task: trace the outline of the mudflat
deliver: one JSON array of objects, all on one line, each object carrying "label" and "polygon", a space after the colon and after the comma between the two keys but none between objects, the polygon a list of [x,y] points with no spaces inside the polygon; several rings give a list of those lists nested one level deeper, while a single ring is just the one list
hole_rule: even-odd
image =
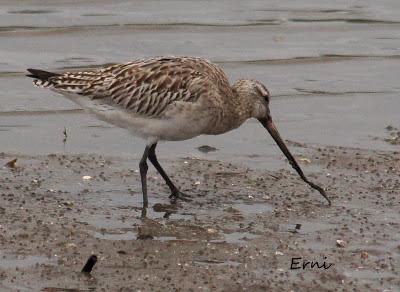
[{"label": "mudflat", "polygon": [[[1,168],[1,241],[2,259],[0,264],[3,289],[16,290],[68,291],[107,290],[183,290],[230,291],[301,290],[318,289],[322,291],[349,290],[389,291],[399,287],[399,237],[400,207],[398,195],[400,184],[400,152],[367,150],[333,146],[315,147],[298,143],[294,149],[303,163],[311,164],[315,170],[308,173],[310,178],[323,184],[334,204],[328,208],[317,192],[313,191],[287,168],[273,171],[251,169],[238,165],[192,157],[166,162],[166,168],[183,190],[194,196],[192,202],[173,205],[168,203],[168,190],[159,176],[153,171],[149,177],[150,207],[145,218],[141,218],[140,178],[137,169],[131,167],[139,161],[92,154],[54,154],[33,156],[0,154],[1,163],[18,158],[14,168],[7,167]],[[79,272],[91,254],[98,255],[98,261],[90,276]]]}]

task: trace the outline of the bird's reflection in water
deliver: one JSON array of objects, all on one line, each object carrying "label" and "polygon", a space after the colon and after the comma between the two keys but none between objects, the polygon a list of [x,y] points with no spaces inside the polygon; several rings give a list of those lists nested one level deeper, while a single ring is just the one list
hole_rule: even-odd
[{"label": "bird's reflection in water", "polygon": [[141,217],[142,219],[147,218],[147,208],[148,208],[144,203],[142,209],[141,213]]},{"label": "bird's reflection in water", "polygon": [[[169,219],[171,215],[177,213],[177,207],[179,207],[175,204],[162,204],[156,203],[158,204],[154,204],[152,208],[154,212],[159,213],[164,213],[164,216],[163,214],[162,218]],[[141,219],[146,219],[147,217],[148,205],[144,203],[143,204],[141,212]]]}]

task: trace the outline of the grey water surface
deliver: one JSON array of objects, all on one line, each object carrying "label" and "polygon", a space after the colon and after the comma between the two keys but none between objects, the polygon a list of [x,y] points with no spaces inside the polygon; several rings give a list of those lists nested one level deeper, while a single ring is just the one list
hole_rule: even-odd
[{"label": "grey water surface", "polygon": [[[59,71],[80,68],[92,68],[106,64],[163,55],[189,55],[205,57],[221,65],[233,81],[239,78],[255,78],[263,82],[272,92],[271,110],[283,137],[292,141],[317,145],[337,145],[372,149],[393,150],[399,147],[384,142],[386,125],[400,126],[400,86],[398,80],[400,68],[399,1],[311,1],[42,1],[7,1],[1,0],[0,12],[0,151],[32,154],[61,153],[100,153],[130,157],[140,157],[144,147],[144,141],[130,135],[125,131],[97,120],[79,109],[76,105],[52,92],[33,87],[30,79],[24,76],[27,67]],[[204,136],[187,141],[168,143],[159,148],[161,158],[171,158],[193,156],[243,163],[253,167],[266,168],[287,167],[281,154],[265,130],[255,121],[250,120],[238,130],[216,137]],[[202,145],[209,145],[219,150],[205,154],[196,149]],[[64,128],[67,132],[67,141],[63,144]]]}]

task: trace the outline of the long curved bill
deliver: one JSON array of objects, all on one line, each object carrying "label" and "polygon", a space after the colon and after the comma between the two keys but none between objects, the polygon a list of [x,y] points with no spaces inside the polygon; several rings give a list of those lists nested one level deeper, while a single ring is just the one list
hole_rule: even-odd
[{"label": "long curved bill", "polygon": [[290,152],[286,145],[284,141],[281,137],[272,119],[259,119],[260,123],[266,128],[277,144],[283,153],[284,153],[291,165],[297,172],[302,179],[304,181],[313,188],[317,190],[328,202],[329,205],[331,205],[331,201],[330,200],[327,196],[324,190],[319,186],[309,181],[305,176],[302,170],[291,153]]}]

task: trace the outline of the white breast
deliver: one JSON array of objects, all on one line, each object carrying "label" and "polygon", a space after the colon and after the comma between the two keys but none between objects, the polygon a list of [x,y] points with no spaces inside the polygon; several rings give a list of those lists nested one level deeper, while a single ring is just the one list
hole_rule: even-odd
[{"label": "white breast", "polygon": [[176,141],[189,139],[199,135],[203,134],[207,121],[203,119],[193,120],[193,111],[190,115],[188,111],[177,110],[172,110],[170,114],[162,118],[144,117],[138,116],[131,112],[118,106],[114,106],[107,104],[101,99],[91,99],[84,96],[62,92],[58,92],[79,105],[88,112],[95,115],[98,119],[114,125],[118,127],[126,129],[136,136],[138,136],[152,143],[162,140],[169,141]]}]

